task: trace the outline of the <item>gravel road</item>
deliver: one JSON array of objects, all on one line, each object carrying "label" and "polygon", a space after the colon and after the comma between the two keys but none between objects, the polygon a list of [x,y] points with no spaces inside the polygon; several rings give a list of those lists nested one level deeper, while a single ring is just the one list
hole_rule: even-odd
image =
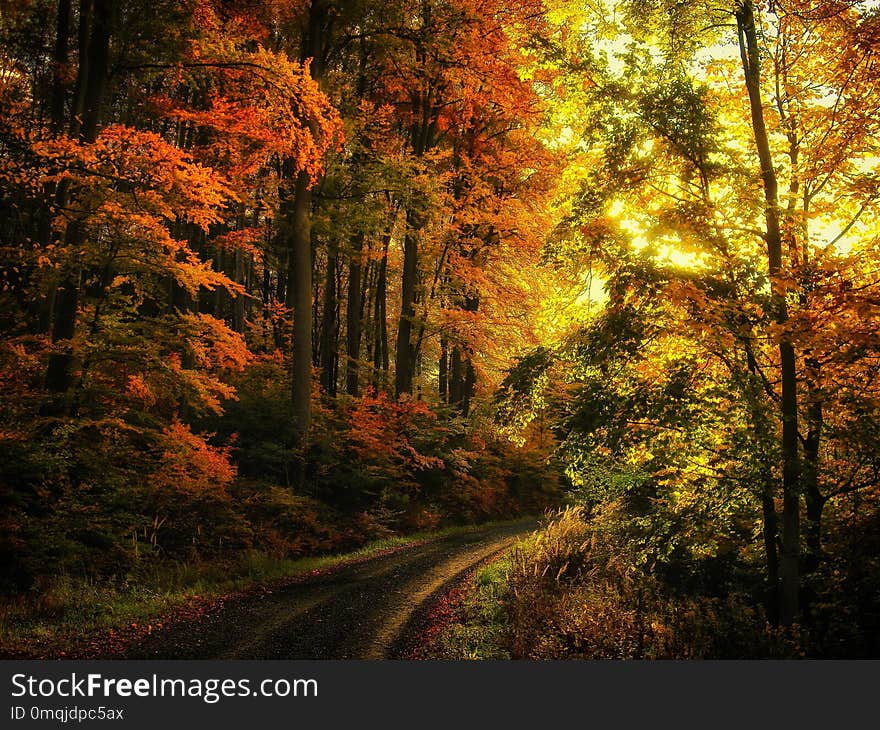
[{"label": "gravel road", "polygon": [[188,622],[151,635],[127,652],[128,658],[233,659],[378,659],[402,657],[414,641],[433,603],[474,565],[503,550],[537,526],[532,519],[441,538],[320,574],[274,592],[233,601],[195,622]]}]

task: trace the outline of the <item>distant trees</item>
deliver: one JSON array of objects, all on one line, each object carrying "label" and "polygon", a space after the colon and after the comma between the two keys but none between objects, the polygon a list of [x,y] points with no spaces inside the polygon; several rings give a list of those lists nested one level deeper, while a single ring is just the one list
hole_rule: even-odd
[{"label": "distant trees", "polygon": [[[380,511],[388,524],[414,519],[419,509],[381,490],[371,480],[362,498],[317,486],[330,468],[323,460],[349,442],[349,410],[382,411],[387,396],[471,414],[476,397],[490,390],[512,353],[536,335],[530,326],[505,327],[509,294],[518,299],[517,318],[530,303],[529,277],[539,266],[541,231],[537,222],[552,188],[553,160],[535,134],[542,121],[540,98],[520,71],[531,63],[520,46],[541,28],[542,6],[494,0],[416,3],[334,2],[228,3],[211,0],[159,3],[49,0],[6,3],[0,17],[0,334],[3,365],[1,433],[17,455],[2,478],[10,504],[25,504],[10,534],[21,535],[26,516],[42,509],[55,526],[67,524],[55,509],[128,515],[108,531],[161,543],[174,492],[199,515],[199,488],[226,505],[241,462],[251,478],[271,479],[340,507]],[[464,479],[480,460],[461,433],[462,468],[419,453],[398,433],[400,448],[381,468],[428,470],[438,481]],[[257,416],[234,405],[255,382],[274,395],[282,387],[284,418],[254,394],[251,407],[272,412],[271,444],[242,428]],[[436,493],[427,489],[411,502],[437,515]],[[442,339],[450,353],[441,398],[438,368]]]},{"label": "distant trees", "polygon": [[[56,20],[53,31],[35,24],[34,7],[12,4],[3,21],[8,48],[4,103],[10,210],[28,211],[14,223],[6,268],[10,301],[27,313],[28,329],[50,334],[45,386],[58,396],[54,411],[68,413],[89,376],[80,370],[89,338],[106,332],[122,303],[110,290],[132,290],[127,317],[210,316],[244,340],[252,352],[287,349],[292,367],[292,421],[300,439],[308,434],[313,367],[323,393],[333,397],[344,378],[347,394],[357,397],[367,384],[385,389],[393,362],[395,395],[410,395],[437,366],[425,366],[425,348],[439,354],[438,337],[451,342],[446,391],[455,402],[468,401],[476,390],[475,335],[452,331],[445,312],[467,311],[471,329],[477,325],[480,284],[472,274],[489,264],[485,249],[537,258],[538,234],[516,218],[528,217],[549,187],[535,185],[537,165],[550,165],[531,133],[539,122],[540,102],[528,83],[518,77],[517,17],[540,16],[540,6],[508,6],[500,2],[420,3],[415,14],[393,4],[318,2],[243,9],[205,1],[173,6],[162,17],[135,4],[94,2],[45,4]],[[130,255],[105,223],[111,202],[162,251],[162,259]],[[141,290],[146,270],[131,270],[137,259],[165,286]],[[165,181],[151,178],[150,160],[169,164]],[[41,263],[22,268],[10,263],[21,255]],[[284,309],[292,313],[292,336],[285,332]],[[131,245],[142,235],[128,228]],[[16,183],[33,180],[31,191]],[[397,323],[389,339],[388,319]]]}]

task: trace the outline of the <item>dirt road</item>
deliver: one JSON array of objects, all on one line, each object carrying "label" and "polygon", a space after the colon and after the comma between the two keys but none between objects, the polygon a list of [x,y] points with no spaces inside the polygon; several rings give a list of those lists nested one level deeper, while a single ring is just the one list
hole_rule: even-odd
[{"label": "dirt road", "polygon": [[235,659],[370,659],[395,658],[405,654],[435,600],[473,566],[508,547],[537,526],[533,519],[451,536],[333,570],[272,593],[235,601],[197,621],[175,626],[162,633],[154,633],[128,651],[128,658]]}]

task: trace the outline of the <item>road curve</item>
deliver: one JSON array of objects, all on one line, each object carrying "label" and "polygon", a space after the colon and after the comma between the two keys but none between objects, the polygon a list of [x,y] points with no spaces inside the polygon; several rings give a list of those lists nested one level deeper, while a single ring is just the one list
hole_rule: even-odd
[{"label": "road curve", "polygon": [[148,636],[126,653],[128,658],[208,659],[378,659],[404,657],[431,606],[454,582],[475,565],[512,545],[517,539],[537,527],[532,519],[445,537],[324,573],[271,593],[233,601],[195,622],[188,622]]}]

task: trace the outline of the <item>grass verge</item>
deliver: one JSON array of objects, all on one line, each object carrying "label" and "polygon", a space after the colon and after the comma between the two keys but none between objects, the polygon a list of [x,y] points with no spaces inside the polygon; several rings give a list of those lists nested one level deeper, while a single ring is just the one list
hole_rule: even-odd
[{"label": "grass verge", "polygon": [[521,518],[478,525],[450,527],[437,531],[390,537],[371,542],[350,553],[279,560],[265,553],[251,552],[234,562],[161,564],[131,580],[98,583],[71,576],[58,576],[50,583],[28,594],[0,600],[0,658],[82,658],[121,656],[127,646],[146,635],[178,621],[196,618],[230,599],[275,590],[309,576],[445,537],[518,522]]},{"label": "grass verge", "polygon": [[509,576],[512,568],[511,552],[507,552],[502,556],[477,569],[471,578],[455,589],[435,608],[429,620],[431,629],[418,653],[417,658],[454,660],[510,659],[509,644],[510,624],[505,605],[508,601],[511,588]]}]

